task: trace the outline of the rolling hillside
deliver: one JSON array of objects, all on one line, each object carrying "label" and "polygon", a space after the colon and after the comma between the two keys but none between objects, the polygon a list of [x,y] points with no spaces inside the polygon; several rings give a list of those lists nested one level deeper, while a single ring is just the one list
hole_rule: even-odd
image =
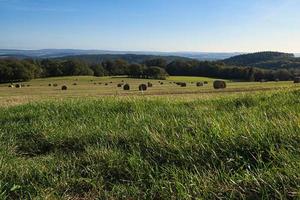
[{"label": "rolling hillside", "polygon": [[171,62],[175,60],[183,60],[185,61],[192,60],[192,59],[184,57],[174,56],[163,56],[147,55],[127,54],[100,54],[96,55],[85,55],[69,56],[58,58],[56,59],[65,60],[71,60],[76,59],[87,63],[94,64],[98,64],[104,62],[102,61],[110,60],[114,60],[121,59],[126,61],[129,63],[142,63],[146,60],[161,58],[165,59],[167,62]]},{"label": "rolling hillside", "polygon": [[29,57],[30,58],[55,58],[67,56],[90,55],[102,55],[109,54],[113,55],[128,54],[144,55],[163,56],[174,56],[185,57],[200,60],[219,60],[228,58],[237,55],[242,54],[237,52],[227,53],[220,52],[216,53],[212,52],[170,52],[148,51],[122,51],[100,50],[92,50],[70,49],[50,49],[30,50],[8,49],[0,49],[0,58],[7,57],[11,57],[20,58],[20,59]]},{"label": "rolling hillside", "polygon": [[274,69],[281,68],[300,68],[300,58],[297,57],[293,54],[277,52],[259,52],[257,53],[245,54],[236,56],[223,60],[224,63],[228,65],[243,66],[249,66],[263,68],[270,68]]}]

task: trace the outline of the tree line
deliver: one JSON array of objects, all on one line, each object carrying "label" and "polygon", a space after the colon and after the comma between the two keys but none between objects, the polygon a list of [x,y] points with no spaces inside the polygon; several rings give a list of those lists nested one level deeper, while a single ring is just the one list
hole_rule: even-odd
[{"label": "tree line", "polygon": [[15,59],[0,59],[0,82],[3,83],[9,82],[28,81],[35,78],[69,76],[89,75],[90,76],[104,76],[125,75],[136,78],[166,79],[168,75],[164,68],[156,66],[148,66],[144,64],[135,63],[131,63],[131,64],[124,60],[119,59],[115,60],[108,60],[101,63],[96,64],[89,64],[83,61],[75,59],[69,60],[45,59],[41,60],[25,59],[21,60]]},{"label": "tree line", "polygon": [[245,81],[260,81],[264,80],[273,81],[277,81],[275,80],[282,81],[293,80],[295,77],[300,75],[300,68],[274,69],[265,69],[253,67],[244,67],[230,66],[225,64],[221,62],[197,61],[184,62],[180,61],[175,61],[167,65],[166,71],[171,75],[198,76],[202,76],[219,78],[226,79]]},{"label": "tree line", "polygon": [[103,76],[126,75],[130,77],[139,78],[166,79],[167,75],[186,76],[202,76],[226,79],[250,81],[271,80],[292,80],[295,76],[299,76],[300,72],[299,68],[280,69],[276,70],[256,68],[254,67],[240,67],[227,65],[222,62],[217,62],[190,60],[184,60],[178,59],[171,61],[161,58],[157,58],[153,59],[145,60],[139,63],[130,63],[122,59],[106,60],[100,63],[92,63],[77,59],[62,60],[58,59],[45,59],[41,60],[27,59],[20,60],[16,59],[0,59],[0,82],[6,82],[27,81],[36,78],[46,77],[69,76],[85,75],[98,76]]},{"label": "tree line", "polygon": [[224,63],[232,65],[241,66],[251,66],[254,64],[269,61],[278,61],[291,60],[295,59],[294,54],[285,53],[279,52],[274,52],[268,51],[266,52],[260,52],[245,54],[234,56],[230,58],[223,60]]}]

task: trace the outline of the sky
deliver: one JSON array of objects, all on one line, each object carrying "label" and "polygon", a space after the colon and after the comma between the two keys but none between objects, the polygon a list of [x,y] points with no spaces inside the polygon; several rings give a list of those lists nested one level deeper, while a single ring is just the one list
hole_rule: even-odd
[{"label": "sky", "polygon": [[11,49],[45,49],[52,48],[75,49],[91,49],[137,51],[163,51],[228,52],[280,51],[294,53],[300,53],[300,0],[0,0],[0,48]]}]

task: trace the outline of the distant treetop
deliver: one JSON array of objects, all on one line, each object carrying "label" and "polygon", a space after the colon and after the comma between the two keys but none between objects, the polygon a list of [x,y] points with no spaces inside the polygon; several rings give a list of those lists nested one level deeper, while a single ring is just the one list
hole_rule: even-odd
[{"label": "distant treetop", "polygon": [[258,63],[270,61],[279,60],[286,60],[295,58],[294,54],[293,54],[278,52],[264,51],[266,52],[261,52],[246,54],[236,56],[223,60],[223,62],[230,65],[245,66],[250,66],[255,64]]}]

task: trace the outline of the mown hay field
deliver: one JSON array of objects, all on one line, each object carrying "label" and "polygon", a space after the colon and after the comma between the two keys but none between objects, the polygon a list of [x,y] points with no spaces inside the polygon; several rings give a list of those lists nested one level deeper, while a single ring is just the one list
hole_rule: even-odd
[{"label": "mown hay field", "polygon": [[[0,107],[6,106],[17,105],[24,103],[40,100],[75,98],[101,98],[104,96],[115,96],[122,97],[126,96],[130,97],[141,96],[146,96],[150,97],[157,96],[164,96],[195,99],[196,98],[207,98],[211,96],[219,96],[230,95],[236,93],[250,93],[264,91],[283,89],[293,89],[300,88],[300,84],[294,84],[292,81],[288,82],[267,82],[263,83],[255,82],[234,82],[226,80],[227,89],[215,90],[213,87],[213,81],[217,79],[202,77],[188,77],[172,76],[165,80],[134,79],[125,77],[101,77],[81,76],[79,77],[64,77],[52,78],[36,79],[29,82],[21,83],[22,88],[10,88],[8,84],[0,84]],[[139,91],[139,84],[147,84],[150,82],[153,86],[145,91]],[[204,83],[205,81],[209,83],[199,87],[196,86],[198,81]],[[127,83],[130,85],[130,90],[124,90],[123,85]],[[177,82],[186,83],[186,87],[182,87],[176,84]],[[67,90],[63,90],[61,89],[63,85],[67,86]],[[124,84],[119,88],[118,84]]]},{"label": "mown hay field", "polygon": [[116,97],[88,98],[70,98],[59,101],[54,100],[38,101],[18,106],[0,107],[0,199],[300,199],[300,89],[286,89],[253,93],[240,93],[200,99],[182,99],[169,96],[150,98],[146,96],[123,98]]}]

